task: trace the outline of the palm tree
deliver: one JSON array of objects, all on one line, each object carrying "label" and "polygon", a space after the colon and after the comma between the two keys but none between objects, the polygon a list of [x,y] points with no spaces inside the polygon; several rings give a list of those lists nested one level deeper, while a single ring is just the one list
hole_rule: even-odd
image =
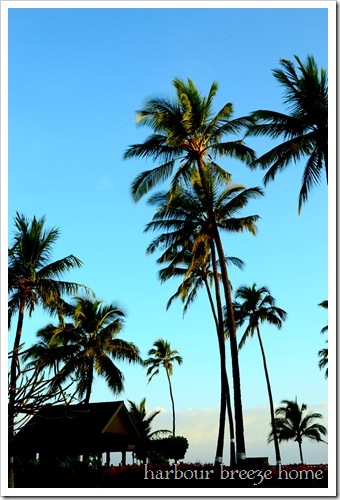
[{"label": "palm tree", "polygon": [[[146,231],[160,229],[164,232],[149,245],[147,252],[152,253],[159,248],[165,248],[165,252],[158,262],[166,261],[168,256],[179,251],[190,249],[192,256],[192,261],[187,270],[187,276],[207,263],[207,259],[211,259],[217,305],[222,301],[220,291],[219,281],[222,274],[217,268],[217,261],[216,250],[208,211],[202,191],[202,185],[197,175],[192,177],[192,184],[186,187],[186,189],[178,187],[175,193],[157,193],[149,199],[149,204],[156,205],[157,209],[152,222],[146,226]],[[216,186],[211,170],[207,166],[205,174],[213,209],[213,215],[219,228],[232,232],[239,232],[247,230],[255,234],[258,216],[237,217],[239,211],[247,204],[250,199],[261,195],[262,191],[258,188],[245,189],[244,186],[228,184],[223,191]],[[222,461],[223,453],[226,396],[228,391],[228,383],[225,365],[225,341],[222,308],[217,307],[218,318],[214,318],[219,331],[218,337],[221,369],[221,407],[216,462]],[[236,417],[237,398],[234,389],[234,399],[236,426],[239,430],[239,424]],[[227,263],[226,258],[223,254],[223,262]],[[231,450],[231,462],[233,462],[233,454]],[[207,289],[210,302],[212,300]],[[229,290],[231,286],[228,279]]]},{"label": "palm tree", "polygon": [[89,403],[95,373],[104,377],[109,387],[115,395],[124,391],[124,375],[116,365],[114,361],[127,361],[131,363],[142,363],[138,349],[133,343],[116,338],[122,330],[125,313],[114,303],[105,305],[102,301],[87,297],[77,297],[72,316],[73,322],[69,323],[62,322],[57,326],[49,325],[41,330],[36,334],[41,341],[28,350],[25,359],[31,359],[31,363],[40,365],[42,369],[54,366],[57,361],[62,366],[54,380],[54,384],[61,385],[72,376],[76,383],[76,393],[85,404]]},{"label": "palm tree", "polygon": [[[307,405],[303,403],[300,407],[295,398],[295,401],[283,400],[281,403],[285,405],[276,409],[275,427],[278,436],[279,442],[293,440],[297,442],[299,446],[300,458],[301,463],[304,463],[302,451],[302,442],[304,438],[319,442],[325,442],[321,437],[327,435],[327,430],[323,425],[313,422],[317,419],[323,419],[322,415],[319,413],[312,413],[304,414],[307,410]],[[273,429],[268,436],[268,442],[273,441]]]},{"label": "palm tree", "polygon": [[158,374],[161,366],[165,369],[168,381],[171,401],[172,405],[173,423],[172,433],[175,437],[175,408],[173,395],[171,381],[170,377],[173,375],[173,365],[175,361],[180,365],[182,362],[182,357],[179,355],[177,350],[172,350],[169,342],[161,338],[154,342],[154,347],[148,351],[149,358],[144,361],[144,365],[149,368],[147,370],[147,375],[149,378],[148,382],[150,382],[153,377]]},{"label": "palm tree", "polygon": [[217,114],[213,113],[212,103],[218,89],[217,83],[213,81],[207,97],[202,96],[190,78],[187,82],[174,78],[173,83],[176,93],[175,100],[158,97],[148,100],[137,115],[138,124],[150,126],[154,132],[144,143],[131,145],[124,154],[124,159],[135,158],[151,158],[160,163],[159,167],[140,173],[132,184],[132,196],[137,201],[159,183],[172,177],[170,193],[173,194],[181,183],[189,181],[196,171],[199,175],[214,243],[220,263],[223,287],[228,313],[229,329],[231,333],[230,342],[234,388],[237,453],[240,459],[245,458],[245,446],[242,404],[235,321],[233,314],[231,292],[223,247],[214,214],[205,172],[208,166],[213,173],[216,183],[224,183],[230,180],[230,175],[215,162],[217,156],[226,156],[240,160],[250,164],[255,160],[255,152],[240,140],[222,141],[227,134],[237,134],[251,125],[251,118],[247,117],[231,119],[233,108],[231,103],[225,104]]},{"label": "palm tree", "polygon": [[264,348],[260,332],[260,323],[268,322],[270,324],[276,326],[279,330],[282,326],[282,322],[287,318],[287,313],[282,309],[275,306],[275,299],[270,293],[267,287],[257,288],[256,284],[253,284],[252,287],[242,286],[238,288],[235,294],[235,299],[241,299],[242,303],[236,302],[234,304],[235,316],[238,326],[242,326],[246,320],[248,322],[247,327],[239,344],[239,348],[242,348],[249,337],[253,337],[256,332],[260,346],[264,369],[270,406],[270,410],[276,459],[277,464],[281,463],[281,459],[279,445],[275,425],[274,405],[273,400],[271,387]]},{"label": "palm tree", "polygon": [[252,113],[252,117],[256,122],[250,126],[248,135],[264,135],[274,139],[282,138],[283,142],[258,158],[253,162],[252,167],[269,168],[264,178],[264,185],[274,179],[277,173],[285,168],[290,164],[303,158],[307,158],[302,178],[302,184],[299,195],[298,206],[299,214],[303,204],[307,201],[309,193],[312,187],[320,182],[324,170],[328,181],[328,95],[327,76],[325,68],[319,71],[313,56],[309,55],[305,64],[300,61],[299,57],[294,56],[298,66],[299,75],[292,62],[281,58],[280,62],[283,69],[277,69],[273,71],[274,76],[284,89],[284,103],[287,107],[288,114],[266,110],[259,110]]},{"label": "palm tree", "polygon": [[[328,348],[324,348],[318,351],[319,361],[318,365],[320,369],[320,370],[326,368],[325,373],[325,378],[328,378]],[[328,309],[328,300],[324,300],[318,305],[321,307]],[[328,324],[321,329],[321,333],[323,334],[328,331]]]},{"label": "palm tree", "polygon": [[[196,265],[194,265],[195,260],[193,250],[185,249],[182,251],[178,250],[177,253],[165,252],[157,262],[165,262],[170,261],[170,264],[158,273],[162,282],[174,277],[182,277],[183,281],[179,286],[176,293],[170,298],[167,304],[167,310],[170,306],[175,298],[180,298],[184,304],[183,315],[185,314],[189,306],[195,299],[200,288],[204,287],[206,291],[216,327],[217,334],[220,351],[220,339],[223,338],[222,351],[220,354],[221,374],[221,397],[219,427],[216,453],[215,457],[223,457],[225,418],[225,408],[227,408],[229,425],[230,451],[230,465],[235,465],[236,459],[234,426],[229,383],[225,363],[224,337],[223,312],[218,282],[215,290],[216,304],[210,287],[221,277],[218,275],[216,279],[217,267],[217,262],[212,263],[214,270],[211,269],[210,262],[196,261]],[[245,265],[240,259],[233,257],[226,257],[228,263],[231,262],[241,268]]]},{"label": "palm tree", "polygon": [[14,222],[15,228],[14,241],[9,251],[8,281],[9,289],[8,315],[10,324],[14,314],[18,313],[18,318],[11,359],[9,382],[9,441],[14,437],[15,402],[17,387],[17,380],[20,373],[19,354],[21,343],[25,310],[31,315],[37,305],[41,305],[52,313],[61,313],[63,306],[63,294],[75,293],[82,285],[60,280],[64,273],[73,269],[81,267],[82,263],[79,259],[71,255],[55,261],[51,260],[52,251],[61,231],[57,228],[45,229],[45,216],[38,219],[34,216],[30,222],[25,216],[17,213]]},{"label": "palm tree", "polygon": [[130,406],[129,411],[130,415],[135,426],[139,434],[141,441],[139,445],[136,450],[135,449],[137,458],[142,460],[145,463],[147,457],[148,447],[149,441],[162,435],[171,433],[171,431],[163,429],[154,431],[151,430],[151,426],[154,419],[162,410],[154,410],[148,416],[146,409],[146,398],[143,398],[139,404],[134,403],[130,400],[128,400]]}]

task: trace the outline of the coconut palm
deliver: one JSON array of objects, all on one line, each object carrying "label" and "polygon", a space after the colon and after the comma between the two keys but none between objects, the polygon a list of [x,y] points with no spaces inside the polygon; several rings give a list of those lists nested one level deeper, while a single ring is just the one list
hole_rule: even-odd
[{"label": "coconut palm", "polygon": [[[204,217],[204,209],[200,205],[202,201],[199,197],[198,187],[195,182],[191,187],[191,198],[182,187],[172,197],[170,202],[166,193],[164,197],[163,205],[159,205],[162,197],[157,197],[157,210],[153,222],[147,226],[147,230],[165,227],[167,231],[149,245],[147,252],[152,253],[159,247],[165,247],[165,251],[156,261],[160,264],[167,264],[167,267],[160,269],[159,276],[162,282],[174,277],[183,279],[177,291],[168,301],[167,308],[169,308],[175,298],[180,298],[184,304],[183,314],[185,314],[189,306],[195,299],[200,288],[205,287],[216,327],[220,353],[221,377],[221,397],[219,426],[217,442],[216,457],[223,457],[224,436],[226,413],[226,407],[228,413],[230,440],[230,462],[233,466],[236,462],[235,437],[229,385],[225,362],[225,346],[222,305],[219,282],[221,276],[218,270],[214,246],[211,251],[209,245],[209,229]],[[226,257],[227,263],[232,263],[242,268],[244,263],[239,259],[234,257]],[[187,210],[186,223],[182,227],[183,211]],[[216,305],[211,288],[214,283],[215,291]],[[176,208],[181,211],[180,217],[177,221]],[[191,230],[185,231],[185,225],[189,223]],[[175,241],[170,243],[169,236]],[[190,209],[194,212],[189,216]],[[169,214],[172,209],[170,222]],[[195,225],[190,225],[192,220]],[[198,198],[195,205],[195,197]],[[169,247],[165,246],[169,243]]]},{"label": "coconut palm", "polygon": [[[276,409],[275,414],[275,426],[279,442],[293,440],[299,444],[300,462],[304,464],[302,450],[302,442],[304,438],[319,442],[325,442],[321,436],[325,436],[327,432],[326,428],[323,425],[313,422],[317,419],[323,419],[322,415],[319,413],[305,413],[307,410],[307,405],[303,403],[300,407],[296,398],[295,401],[287,400],[283,400],[280,404],[286,405]],[[273,441],[273,428],[268,437],[268,442]]]},{"label": "coconut palm", "polygon": [[298,57],[294,56],[297,63],[297,70],[292,62],[284,59],[280,61],[282,69],[274,69],[273,74],[284,90],[284,104],[286,105],[288,114],[266,110],[253,111],[252,116],[256,123],[251,125],[248,134],[257,136],[262,135],[275,139],[282,138],[283,142],[258,158],[253,162],[252,167],[268,168],[264,178],[265,185],[276,177],[277,173],[285,168],[293,162],[297,162],[304,158],[307,158],[302,178],[302,184],[299,195],[298,206],[299,214],[303,205],[307,200],[311,189],[321,181],[324,171],[328,182],[328,96],[327,75],[325,69],[319,70],[313,56],[309,55],[304,65]]},{"label": "coconut palm", "polygon": [[40,341],[27,351],[25,359],[30,359],[32,364],[38,364],[43,368],[54,366],[57,361],[61,367],[55,379],[54,384],[61,385],[72,377],[76,380],[76,393],[85,404],[89,403],[95,374],[104,377],[109,387],[114,394],[120,394],[124,389],[124,376],[114,361],[127,361],[131,363],[142,363],[138,349],[134,343],[125,341],[117,337],[122,330],[125,313],[115,303],[105,304],[95,298],[83,297],[76,297],[72,318],[73,322],[66,323],[62,322],[57,326],[50,325],[38,331],[37,335]]},{"label": "coconut palm", "polygon": [[137,201],[159,183],[171,177],[171,191],[172,195],[181,183],[189,181],[195,172],[198,172],[207,209],[208,217],[221,269],[222,281],[230,325],[229,329],[231,333],[230,344],[233,374],[237,448],[239,458],[245,458],[245,448],[242,403],[235,324],[233,314],[231,292],[222,243],[214,215],[208,185],[205,178],[205,171],[208,166],[212,171],[216,182],[224,183],[230,180],[230,175],[215,162],[216,158],[225,156],[243,161],[249,164],[255,160],[255,152],[245,145],[242,139],[224,140],[227,135],[235,136],[250,126],[251,119],[247,117],[231,119],[233,108],[231,103],[225,104],[216,115],[213,111],[213,100],[218,89],[217,83],[213,82],[207,96],[202,96],[190,78],[186,81],[174,78],[173,83],[176,93],[175,100],[160,97],[156,97],[147,101],[142,109],[137,113],[138,124],[152,127],[153,133],[143,143],[130,146],[124,154],[124,158],[151,158],[160,164],[153,169],[142,172],[132,184],[132,196]]},{"label": "coconut palm", "polygon": [[[177,253],[165,252],[157,262],[165,262],[170,261],[170,264],[158,273],[162,282],[174,277],[180,277],[184,279],[179,286],[176,293],[170,298],[167,304],[167,310],[170,306],[175,298],[180,298],[184,304],[183,315],[185,314],[188,308],[194,301],[200,288],[204,287],[207,293],[216,328],[219,346],[222,338],[222,352],[220,352],[221,376],[221,393],[220,414],[218,436],[217,442],[216,457],[223,457],[224,437],[226,410],[227,407],[230,439],[230,464],[234,465],[236,461],[235,438],[233,417],[229,384],[225,363],[223,312],[219,284],[215,288],[216,305],[211,288],[214,283],[220,276],[216,278],[217,270],[217,263],[213,263],[213,271],[209,261],[205,263],[201,260],[195,261],[192,250],[186,249],[182,251],[178,249]],[[231,262],[242,268],[244,263],[239,259],[234,257],[227,257],[227,262]]]},{"label": "coconut palm", "polygon": [[11,360],[9,382],[9,440],[13,439],[15,412],[15,402],[17,387],[17,380],[20,373],[19,350],[22,344],[22,336],[24,317],[26,311],[31,315],[38,304],[53,313],[61,313],[64,302],[62,298],[64,294],[68,295],[77,291],[81,285],[61,280],[65,272],[81,267],[82,263],[79,259],[71,255],[55,261],[51,260],[53,248],[60,234],[60,230],[56,228],[49,229],[45,228],[45,216],[38,219],[34,216],[31,221],[22,214],[17,213],[14,221],[15,231],[13,244],[9,250],[8,280],[9,294],[8,312],[10,325],[15,313],[18,317],[13,347],[11,354]]},{"label": "coconut palm", "polygon": [[151,426],[153,421],[157,415],[162,411],[160,410],[155,410],[147,415],[146,404],[146,398],[143,398],[139,404],[135,403],[128,399],[129,406],[130,404],[129,411],[132,420],[139,434],[140,438],[140,443],[135,451],[137,458],[141,460],[145,463],[148,453],[148,447],[149,441],[162,435],[171,433],[171,430],[162,429],[154,431],[151,430]]},{"label": "coconut palm", "polygon": [[[199,176],[197,174],[192,176],[190,185],[186,187],[178,187],[175,193],[157,193],[148,200],[151,205],[155,205],[157,209],[152,222],[146,226],[146,230],[163,230],[162,234],[156,238],[148,247],[147,252],[152,253],[156,249],[165,248],[165,261],[169,252],[178,252],[181,246],[185,249],[191,244],[192,263],[187,270],[188,276],[200,266],[205,265],[207,258],[211,258],[214,278],[216,300],[221,301],[219,279],[222,275],[214,264],[217,260],[215,244],[207,206]],[[243,185],[235,185],[229,184],[223,189],[216,186],[212,171],[207,167],[205,173],[211,203],[213,207],[213,215],[217,224],[220,229],[232,232],[239,232],[247,230],[255,234],[256,228],[257,215],[242,217],[237,217],[238,213],[251,199],[261,195],[262,191],[258,188],[245,189]],[[223,313],[217,309],[221,314],[218,320],[219,328],[219,347],[221,370],[225,372],[225,341],[223,325]],[[222,461],[223,451],[223,435],[225,422],[221,413],[218,443],[219,452],[216,456],[216,460]],[[227,387],[227,377],[221,373],[221,397],[224,401],[221,405],[225,412],[225,402]],[[235,365],[233,365],[234,387],[234,399],[236,426],[239,430],[236,408],[239,408],[235,380]],[[223,261],[226,262],[226,258],[223,254]],[[231,462],[233,459],[233,453],[231,453]],[[231,286],[228,279],[229,290]]]},{"label": "coconut palm", "polygon": [[153,348],[148,351],[149,358],[144,361],[144,365],[149,368],[147,370],[147,375],[149,378],[148,382],[150,382],[155,375],[159,374],[159,370],[161,366],[165,369],[168,381],[171,401],[172,405],[173,424],[172,433],[175,437],[175,409],[174,400],[171,382],[171,377],[173,373],[173,366],[176,361],[180,365],[183,361],[177,350],[172,350],[169,342],[160,338],[154,342]]},{"label": "coconut palm", "polygon": [[257,288],[256,284],[253,284],[252,287],[242,286],[237,289],[235,295],[235,299],[241,299],[241,302],[234,302],[235,317],[237,324],[240,328],[247,320],[247,326],[239,344],[239,348],[243,347],[247,339],[256,333],[259,341],[263,363],[269,399],[272,428],[276,459],[277,464],[281,463],[281,458],[278,440],[275,425],[275,421],[274,406],[270,381],[264,347],[260,332],[260,323],[266,322],[281,329],[282,323],[287,318],[287,313],[282,309],[276,306],[274,297],[271,295],[267,287]]}]

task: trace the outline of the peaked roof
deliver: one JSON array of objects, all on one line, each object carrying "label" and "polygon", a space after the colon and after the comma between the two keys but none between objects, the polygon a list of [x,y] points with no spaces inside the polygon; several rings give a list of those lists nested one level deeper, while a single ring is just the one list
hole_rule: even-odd
[{"label": "peaked roof", "polygon": [[32,417],[14,438],[13,442],[10,447],[12,455],[47,451],[57,453],[77,453],[113,451],[121,451],[135,444],[139,438],[138,432],[132,421],[129,413],[125,406],[123,401],[70,405],[50,405],[42,407],[38,414]]}]

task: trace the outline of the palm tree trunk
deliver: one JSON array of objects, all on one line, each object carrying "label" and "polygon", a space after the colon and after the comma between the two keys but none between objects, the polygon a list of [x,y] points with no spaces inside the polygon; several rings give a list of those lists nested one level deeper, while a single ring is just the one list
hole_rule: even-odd
[{"label": "palm tree trunk", "polygon": [[218,321],[216,325],[217,329],[218,342],[219,346],[221,371],[221,392],[220,415],[219,430],[215,461],[215,465],[222,463],[223,453],[226,410],[226,405],[227,407],[229,424],[230,444],[230,466],[236,465],[235,435],[234,432],[234,425],[231,404],[230,390],[226,368],[225,341],[222,303],[221,299],[218,272],[214,244],[212,241],[211,250],[215,287],[216,300],[218,315]]},{"label": "palm tree trunk", "polygon": [[92,390],[93,380],[94,366],[94,361],[95,360],[91,359],[91,364],[89,368],[88,373],[89,376],[86,389],[86,393],[84,401],[85,405],[89,403]]},{"label": "palm tree trunk", "polygon": [[302,440],[301,438],[298,442],[299,447],[300,457],[301,464],[305,463],[304,462],[303,460],[302,447]]},{"label": "palm tree trunk", "polygon": [[225,295],[227,314],[227,322],[230,335],[229,339],[230,343],[234,391],[234,405],[236,429],[236,442],[237,454],[236,458],[237,462],[246,459],[245,443],[244,436],[243,411],[242,406],[241,388],[240,375],[238,353],[238,348],[236,336],[236,327],[234,318],[234,314],[231,296],[231,292],[227,269],[224,253],[217,226],[215,225],[215,240],[221,269],[222,279]]},{"label": "palm tree trunk", "polygon": [[[19,359],[19,355],[18,353],[21,339],[26,301],[26,297],[24,293],[21,299],[21,301],[19,310],[17,327],[12,355],[10,374],[8,416],[8,443],[10,446],[14,436],[15,412],[15,406]],[[9,488],[15,487],[13,457],[10,456],[9,465]]]},{"label": "palm tree trunk", "polygon": [[230,286],[225,258],[223,248],[211,203],[208,186],[206,180],[204,170],[204,162],[200,157],[197,163],[201,182],[206,198],[206,203],[208,210],[208,215],[212,230],[212,234],[216,247],[221,269],[222,281],[226,303],[228,328],[230,333],[230,346],[232,365],[234,396],[234,405],[236,429],[236,435],[237,461],[246,459],[242,402],[238,353],[238,349],[236,335],[236,328],[233,309]]},{"label": "palm tree trunk", "polygon": [[170,395],[172,404],[173,422],[173,436],[175,436],[175,408],[173,395],[172,390],[171,382],[169,373],[167,368],[166,367],[166,372],[168,380],[169,386]]},{"label": "palm tree trunk", "polygon": [[265,374],[266,380],[269,399],[270,407],[271,421],[273,436],[275,450],[276,462],[277,468],[281,463],[281,458],[278,439],[276,430],[275,419],[273,399],[272,394],[269,376],[267,366],[265,353],[261,337],[260,332],[259,326],[257,324],[257,333],[262,355],[263,363]]}]

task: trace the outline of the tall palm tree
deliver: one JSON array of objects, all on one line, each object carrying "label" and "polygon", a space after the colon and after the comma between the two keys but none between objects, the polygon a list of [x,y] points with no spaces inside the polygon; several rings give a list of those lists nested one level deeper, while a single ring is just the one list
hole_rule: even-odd
[{"label": "tall palm tree", "polygon": [[19,357],[19,351],[21,343],[25,310],[31,315],[37,305],[41,305],[52,313],[61,313],[63,305],[63,295],[75,293],[82,285],[61,280],[65,272],[81,267],[82,263],[79,259],[71,255],[55,261],[51,260],[52,251],[61,231],[57,228],[47,229],[45,225],[45,216],[38,219],[34,216],[32,220],[27,219],[24,215],[16,213],[14,224],[15,228],[14,241],[9,250],[8,283],[9,287],[9,295],[8,312],[10,325],[14,314],[18,314],[17,325],[11,357],[9,384],[9,441],[14,437],[15,402],[17,387],[17,380],[20,372]]},{"label": "tall palm tree", "polygon": [[120,369],[116,366],[115,361],[127,361],[131,363],[142,363],[138,349],[134,343],[125,341],[116,337],[122,330],[125,313],[114,303],[105,305],[102,301],[87,297],[77,297],[72,316],[73,322],[67,323],[63,322],[57,326],[49,325],[36,333],[40,341],[27,351],[25,359],[30,359],[32,364],[38,364],[43,368],[54,366],[56,362],[62,365],[53,383],[61,385],[71,377],[75,378],[76,388],[76,393],[85,404],[89,403],[95,373],[104,377],[109,387],[115,395],[124,391],[124,376]]},{"label": "tall palm tree", "polygon": [[149,358],[144,361],[144,365],[149,368],[147,370],[147,375],[149,378],[148,382],[150,382],[154,376],[158,374],[161,366],[165,369],[168,381],[171,401],[172,405],[173,423],[172,433],[175,437],[175,408],[172,388],[171,381],[171,377],[173,373],[173,365],[175,361],[180,365],[183,361],[177,350],[172,350],[169,342],[160,338],[153,343],[154,347],[148,351]]},{"label": "tall palm tree", "polygon": [[284,90],[284,104],[286,105],[288,114],[267,110],[258,110],[251,114],[256,123],[250,126],[248,134],[257,136],[262,135],[275,139],[282,138],[283,142],[258,158],[253,162],[252,167],[260,167],[268,170],[264,178],[264,185],[274,179],[277,173],[285,168],[290,164],[303,158],[307,158],[302,178],[302,184],[299,195],[298,206],[299,214],[303,204],[307,201],[309,193],[312,187],[320,182],[324,170],[328,181],[328,96],[327,75],[325,69],[319,70],[313,56],[309,55],[304,65],[296,55],[297,71],[293,62],[284,59],[280,61],[282,69],[274,69],[273,74]]},{"label": "tall palm tree", "polygon": [[174,100],[161,97],[156,97],[147,101],[142,109],[137,113],[138,124],[152,127],[153,133],[143,143],[131,145],[124,154],[124,158],[151,158],[160,163],[160,165],[137,176],[132,185],[132,196],[137,201],[159,183],[172,177],[170,192],[174,193],[180,184],[189,181],[194,172],[198,172],[201,183],[214,242],[220,264],[225,299],[228,312],[229,329],[231,333],[230,342],[234,388],[237,452],[240,459],[245,458],[245,447],[242,402],[235,323],[233,314],[231,292],[223,248],[217,224],[213,212],[213,208],[205,173],[207,166],[212,170],[216,182],[224,183],[230,180],[230,175],[215,162],[216,158],[225,156],[243,161],[249,164],[255,160],[255,152],[245,145],[242,139],[224,140],[225,136],[239,134],[249,126],[252,118],[246,117],[231,120],[233,109],[232,103],[225,104],[216,115],[213,111],[213,100],[218,89],[217,83],[213,82],[207,96],[202,96],[191,79],[186,80],[173,79],[176,96]]},{"label": "tall palm tree", "polygon": [[[190,198],[183,188],[178,190],[172,197],[170,202],[166,194],[162,205],[158,206],[162,197],[157,198],[157,210],[153,222],[147,226],[147,230],[165,227],[167,232],[162,235],[149,245],[147,252],[152,253],[160,246],[165,246],[165,250],[157,262],[168,266],[159,271],[161,283],[173,277],[179,277],[183,279],[176,292],[169,300],[167,304],[167,310],[175,298],[180,298],[184,304],[183,314],[185,314],[189,306],[195,299],[200,288],[205,287],[215,323],[220,353],[221,387],[220,415],[215,462],[219,462],[218,457],[223,457],[225,422],[227,408],[229,426],[230,452],[230,464],[235,465],[236,459],[234,425],[228,377],[226,369],[224,328],[223,323],[223,312],[219,282],[221,277],[216,259],[214,246],[210,251],[209,243],[209,228],[205,221],[204,210],[197,183],[194,183],[188,191],[192,191]],[[242,268],[244,264],[241,260],[235,257],[226,257],[226,261]],[[182,226],[182,220],[186,210],[186,223]],[[211,288],[214,283],[215,291],[215,301]],[[188,222],[191,229],[184,229]],[[170,244],[169,236],[175,241]],[[223,207],[217,204],[217,210]],[[179,209],[180,213],[175,212]]]},{"label": "tall palm tree", "polygon": [[[211,258],[214,279],[215,293],[217,304],[222,301],[219,283],[222,274],[217,268],[217,260],[215,244],[210,219],[199,176],[192,175],[191,184],[186,187],[178,187],[175,193],[157,193],[149,199],[149,204],[155,205],[157,209],[152,222],[146,226],[146,231],[153,230],[163,230],[162,234],[156,238],[148,247],[147,252],[151,253],[159,248],[165,248],[165,261],[169,252],[175,253],[189,248],[192,253],[192,264],[188,266],[187,275],[195,271],[198,267],[206,264],[207,258]],[[251,199],[261,195],[262,191],[258,188],[245,189],[243,185],[234,185],[229,183],[224,189],[220,189],[216,186],[212,171],[207,167],[205,173],[209,194],[213,208],[213,212],[218,228],[232,232],[239,232],[247,230],[255,234],[256,228],[257,215],[242,217],[237,217],[238,213]],[[217,320],[219,349],[221,370],[221,407],[216,462],[222,461],[223,450],[226,398],[228,383],[225,365],[225,341],[223,323],[223,312],[217,307]],[[236,429],[240,427],[236,417],[237,395],[234,390],[234,398]],[[231,450],[231,461],[233,461],[233,454]],[[226,262],[226,258],[223,254],[223,261]],[[231,286],[228,279],[229,290]],[[220,265],[221,259],[217,259]],[[234,381],[234,389],[236,385]]]},{"label": "tall palm tree", "polygon": [[146,398],[143,398],[139,404],[135,403],[128,399],[129,406],[129,412],[133,422],[139,434],[141,441],[136,450],[136,454],[137,458],[142,460],[145,464],[148,452],[148,447],[149,441],[162,435],[171,433],[171,430],[162,429],[154,431],[151,430],[151,426],[153,421],[157,415],[162,411],[160,410],[155,410],[147,415],[146,404]]},{"label": "tall palm tree", "polygon": [[[167,310],[175,298],[180,298],[184,304],[183,315],[185,314],[189,306],[195,299],[200,288],[204,287],[206,291],[214,320],[217,334],[220,351],[220,339],[222,339],[222,352],[220,353],[221,375],[221,391],[220,414],[218,436],[217,442],[216,457],[223,457],[225,418],[225,408],[227,408],[229,426],[230,452],[230,464],[235,466],[236,458],[234,426],[229,383],[225,363],[224,339],[223,310],[218,282],[215,288],[215,301],[211,290],[212,284],[220,279],[217,270],[217,263],[213,261],[213,271],[209,261],[205,262],[201,260],[195,261],[193,250],[185,249],[181,252],[178,248],[178,251],[173,253],[165,251],[162,256],[158,261],[164,263],[170,261],[168,266],[159,271],[159,275],[162,282],[174,277],[182,277],[183,281],[179,286],[176,293],[170,298],[167,304]],[[245,265],[240,259],[233,257],[227,257],[227,262],[231,262],[241,268]]]},{"label": "tall palm tree", "polygon": [[256,284],[253,284],[252,287],[242,286],[237,289],[235,295],[235,299],[241,299],[242,302],[234,302],[235,317],[238,326],[242,326],[246,320],[248,323],[246,329],[239,344],[239,348],[242,348],[249,337],[253,337],[256,332],[260,346],[269,399],[272,428],[276,459],[277,464],[281,463],[281,458],[278,439],[275,426],[275,421],[274,406],[270,381],[264,347],[260,332],[260,323],[268,322],[270,324],[276,326],[279,330],[282,326],[282,322],[287,318],[287,313],[282,309],[276,306],[274,297],[271,295],[267,287],[257,288]]},{"label": "tall palm tree", "polygon": [[[300,462],[304,464],[302,450],[302,442],[304,438],[319,442],[325,442],[321,436],[325,436],[327,432],[326,428],[323,425],[313,422],[317,419],[323,419],[322,415],[319,413],[310,413],[304,414],[307,410],[307,405],[303,403],[300,407],[296,398],[295,401],[288,400],[284,400],[281,402],[284,406],[277,408],[275,412],[276,416],[275,421],[275,426],[279,441],[288,441],[293,440],[299,444]],[[273,441],[273,429],[268,436],[268,442]]]}]

